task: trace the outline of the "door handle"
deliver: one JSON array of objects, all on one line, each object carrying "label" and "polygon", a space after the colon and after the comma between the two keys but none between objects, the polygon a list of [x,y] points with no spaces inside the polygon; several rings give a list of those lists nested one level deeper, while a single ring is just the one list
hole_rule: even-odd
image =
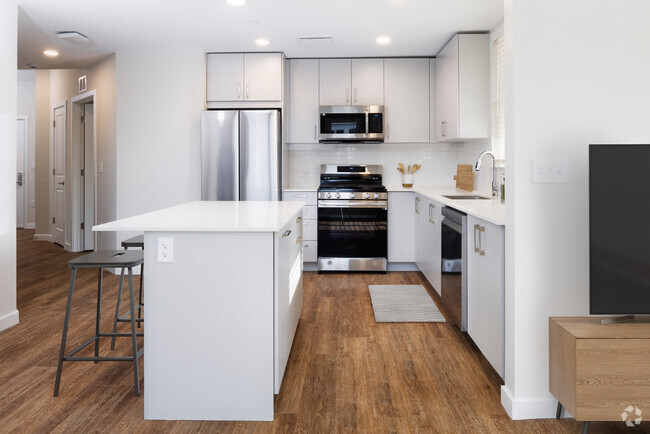
[{"label": "door handle", "polygon": [[314,128],[314,140],[318,139],[317,138],[317,126],[315,123]]},{"label": "door handle", "polygon": [[240,99],[241,99],[241,83],[237,83],[237,98]]},{"label": "door handle", "polygon": [[60,182],[56,184],[60,185],[64,185],[66,183],[62,182]]},{"label": "door handle", "polygon": [[290,235],[291,234],[291,230],[287,230],[283,233],[282,237],[286,237]]},{"label": "door handle", "polygon": [[356,105],[357,101],[357,88],[355,88],[354,91],[354,102]]},{"label": "door handle", "polygon": [[17,182],[16,180],[17,185],[22,186],[23,184],[23,173],[19,172],[18,171],[17,178]]},{"label": "door handle", "polygon": [[350,89],[348,88],[346,88],[346,100],[345,98],[346,104],[349,103],[349,97]]},{"label": "door handle", "polygon": [[480,227],[479,232],[479,240],[480,250],[479,254],[482,256],[484,256],[486,252],[485,251],[483,247],[483,242],[482,244],[483,238],[482,233],[483,235],[485,231],[485,227]]},{"label": "door handle", "polygon": [[249,98],[249,83],[246,83],[246,90],[245,94],[247,101]]},{"label": "door handle", "polygon": [[296,242],[297,243],[302,243],[302,237],[297,237]]},{"label": "door handle", "polygon": [[[481,248],[477,247],[477,243],[480,239],[480,226],[478,225],[474,225],[474,250],[476,253],[480,252],[480,249]],[[477,235],[477,230],[479,233],[478,237]]]},{"label": "door handle", "polygon": [[435,224],[436,223],[434,218],[432,217],[432,213],[435,209],[435,205],[431,204],[429,204],[429,220],[431,224]]},{"label": "door handle", "polygon": [[420,214],[419,205],[420,198],[418,197],[416,197],[415,200],[415,212],[416,214]]}]

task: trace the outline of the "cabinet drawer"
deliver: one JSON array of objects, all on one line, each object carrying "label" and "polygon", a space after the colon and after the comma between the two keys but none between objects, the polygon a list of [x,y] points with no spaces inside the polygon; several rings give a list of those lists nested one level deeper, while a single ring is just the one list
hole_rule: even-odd
[{"label": "cabinet drawer", "polygon": [[317,220],[303,220],[303,240],[317,240]]},{"label": "cabinet drawer", "polygon": [[317,241],[302,241],[303,253],[303,262],[316,262],[317,258]]},{"label": "cabinet drawer", "polygon": [[303,219],[306,220],[311,220],[309,219],[316,220],[317,218],[317,206],[310,205],[303,207]]},{"label": "cabinet drawer", "polygon": [[301,201],[306,203],[306,205],[315,206],[317,205],[317,193],[314,191],[296,191],[292,192],[283,192],[283,201]]}]

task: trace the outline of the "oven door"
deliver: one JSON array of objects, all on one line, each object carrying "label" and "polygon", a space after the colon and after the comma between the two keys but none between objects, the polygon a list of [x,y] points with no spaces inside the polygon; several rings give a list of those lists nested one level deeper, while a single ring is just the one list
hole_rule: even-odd
[{"label": "oven door", "polygon": [[318,258],[387,258],[387,201],[321,200],[318,205]]}]

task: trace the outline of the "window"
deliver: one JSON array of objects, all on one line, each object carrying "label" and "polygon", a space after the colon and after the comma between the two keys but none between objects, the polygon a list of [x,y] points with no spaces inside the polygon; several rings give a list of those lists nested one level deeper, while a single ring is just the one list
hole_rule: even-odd
[{"label": "window", "polygon": [[491,95],[492,103],[492,151],[499,160],[505,160],[505,64],[504,41],[503,29],[502,26],[492,33],[491,42],[492,96]]}]

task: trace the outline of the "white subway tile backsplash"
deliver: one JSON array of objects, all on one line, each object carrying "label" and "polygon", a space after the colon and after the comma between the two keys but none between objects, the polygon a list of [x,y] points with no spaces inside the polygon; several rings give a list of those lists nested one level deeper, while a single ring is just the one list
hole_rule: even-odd
[{"label": "white subway tile backsplash", "polygon": [[[457,164],[474,164],[481,151],[491,148],[489,140],[469,143],[398,144],[287,144],[288,168],[285,167],[285,187],[298,188],[314,188],[319,185],[320,164],[378,164],[383,166],[384,185],[388,187],[402,185],[401,173],[397,171],[397,165],[401,162],[406,166],[418,163],[423,167],[414,174],[414,186],[455,186],[453,178]],[[481,171],[475,174],[475,190],[489,194],[492,174],[488,164]]]}]

